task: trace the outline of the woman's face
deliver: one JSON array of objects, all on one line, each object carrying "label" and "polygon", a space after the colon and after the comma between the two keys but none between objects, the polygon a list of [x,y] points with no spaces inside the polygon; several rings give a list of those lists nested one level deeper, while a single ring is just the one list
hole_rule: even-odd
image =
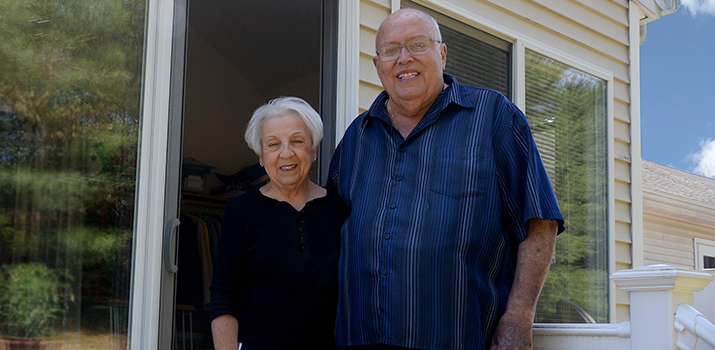
[{"label": "woman's face", "polygon": [[282,188],[287,188],[304,185],[308,180],[308,174],[312,163],[317,156],[317,148],[313,150],[311,135],[307,127],[297,113],[291,111],[283,115],[271,117],[263,123],[261,141],[262,150],[260,159],[271,181],[276,185]]}]

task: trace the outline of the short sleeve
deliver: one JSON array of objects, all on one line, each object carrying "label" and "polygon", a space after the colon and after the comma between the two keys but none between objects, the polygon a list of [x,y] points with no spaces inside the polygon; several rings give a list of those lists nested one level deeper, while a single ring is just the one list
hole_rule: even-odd
[{"label": "short sleeve", "polygon": [[510,238],[522,242],[526,237],[529,219],[540,218],[546,220],[557,220],[559,225],[558,233],[564,232],[564,221],[551,182],[545,169],[525,116],[516,106],[507,101],[507,108],[500,108],[506,115],[505,127],[495,147],[495,161],[500,193],[503,205],[504,224],[515,234]]}]

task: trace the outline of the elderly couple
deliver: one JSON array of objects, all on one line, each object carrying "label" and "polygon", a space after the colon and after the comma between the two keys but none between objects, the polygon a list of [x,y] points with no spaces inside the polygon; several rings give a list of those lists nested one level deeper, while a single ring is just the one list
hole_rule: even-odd
[{"label": "elderly couple", "polygon": [[322,134],[322,121],[313,108],[299,98],[285,97],[273,100],[255,111],[244,136],[270,177],[270,183],[231,200],[226,208],[211,290],[211,314],[215,348],[235,350],[240,340],[243,349],[320,349],[344,347],[362,349],[531,349],[533,320],[538,297],[547,274],[557,234],[563,231],[563,218],[523,113],[503,96],[493,91],[459,84],[454,77],[444,73],[447,53],[436,21],[424,12],[407,8],[391,14],[377,30],[374,63],[384,88],[371,107],[352,123],[332,156],[327,189],[307,180]]}]

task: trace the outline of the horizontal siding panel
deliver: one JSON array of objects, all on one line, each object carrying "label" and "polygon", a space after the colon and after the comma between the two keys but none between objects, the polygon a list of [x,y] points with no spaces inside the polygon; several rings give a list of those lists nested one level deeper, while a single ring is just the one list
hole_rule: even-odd
[{"label": "horizontal siding panel", "polygon": [[616,222],[615,227],[615,237],[616,241],[618,241],[628,243],[632,243],[631,229],[631,225],[627,223],[621,222]]},{"label": "horizontal siding panel", "polygon": [[614,79],[614,98],[630,104],[630,95],[629,86],[628,82],[620,79]]},{"label": "horizontal siding panel", "polygon": [[616,242],[615,248],[616,258],[616,262],[623,264],[632,264],[631,249],[631,245],[626,243]]},{"label": "horizontal siding panel", "polygon": [[615,181],[615,199],[621,201],[631,203],[630,184],[625,182]]},{"label": "horizontal siding panel", "polygon": [[372,5],[377,7],[381,7],[389,11],[390,11],[391,7],[391,0],[362,0],[363,2],[368,3]]},{"label": "horizontal siding panel", "polygon": [[616,288],[616,303],[619,304],[629,304],[630,300],[630,293],[619,288]]},{"label": "horizontal siding panel", "polygon": [[626,322],[630,321],[630,309],[628,305],[617,305],[615,315],[616,313],[616,318],[615,323],[619,323]]},{"label": "horizontal siding panel", "polygon": [[[623,63],[628,63],[628,50],[627,46],[612,39],[590,30],[569,18],[558,16],[551,12],[545,11],[543,7],[539,7],[533,1],[513,0],[494,0],[490,1],[493,5],[510,13],[517,18],[511,26],[520,25],[530,25],[543,28],[554,32],[558,35],[569,39],[587,48],[590,48]],[[523,31],[523,33],[530,33],[530,31]]]},{"label": "horizontal siding panel", "polygon": [[376,51],[375,46],[375,42],[376,32],[372,29],[368,27],[361,26],[359,36],[359,50],[362,55],[374,56]]},{"label": "horizontal siding panel", "polygon": [[622,121],[626,123],[630,123],[630,104],[624,101],[616,99],[613,104],[614,106],[614,115],[615,119]]},{"label": "horizontal siding panel", "polygon": [[[648,232],[654,232],[660,234],[666,234],[669,240],[677,238],[688,240],[687,241],[692,243],[693,237],[700,237],[708,239],[713,239],[713,232],[715,232],[715,227],[711,225],[700,225],[696,223],[685,221],[685,219],[668,216],[659,213],[655,213],[644,211],[644,229]],[[644,205],[648,204],[647,200]]]},{"label": "horizontal siding panel", "polygon": [[657,230],[645,229],[644,232],[644,238],[654,240],[658,240],[664,242],[665,245],[670,244],[677,244],[686,245],[690,246],[690,252],[694,251],[693,247],[694,243],[693,238],[674,235],[662,232]]},{"label": "horizontal siding panel", "polygon": [[647,252],[644,252],[644,262],[648,261],[648,265],[659,264],[664,264],[672,266],[690,269],[694,269],[694,261],[692,257],[689,259],[677,257],[660,255]]},{"label": "horizontal siding panel", "polygon": [[361,55],[359,61],[360,79],[365,82],[381,87],[382,85],[371,57],[366,57],[365,55]]},{"label": "horizontal siding panel", "polygon": [[630,150],[630,144],[622,142],[623,141],[616,140],[614,143],[614,157],[625,162],[629,162],[631,161]]},{"label": "horizontal siding panel", "polygon": [[[573,39],[568,31],[564,33],[558,33],[533,21],[529,18],[509,11],[499,6],[499,3],[487,3],[471,0],[452,0],[450,8],[453,12],[446,12],[433,4],[425,4],[425,5],[454,18],[509,41],[516,39],[499,32],[495,29],[485,27],[478,22],[490,23],[499,28],[508,28],[509,32],[520,33],[515,35],[527,38],[526,47],[531,48],[528,41],[531,37],[547,47],[563,53],[568,56],[574,57],[611,74],[618,79],[629,82],[629,74],[627,65],[628,53],[627,46],[611,41],[620,58],[615,58],[609,53],[590,43],[585,44],[580,40]],[[520,7],[539,8],[535,6],[526,6],[529,2],[511,0],[513,6]],[[529,13],[522,9],[519,13]],[[552,17],[548,17],[552,20],[557,21]],[[544,13],[543,9],[537,11]]]},{"label": "horizontal siding panel", "polygon": [[627,264],[621,263],[620,263],[617,261],[616,260],[615,269],[617,271],[618,271],[630,269],[632,268],[632,265],[628,263]]},{"label": "horizontal siding panel", "polygon": [[377,4],[373,2],[361,1],[360,6],[360,23],[361,25],[372,29],[376,31],[379,26],[385,18],[389,15],[391,11],[389,7],[386,8]]},{"label": "horizontal siding panel", "polygon": [[615,2],[617,1],[604,1],[582,0],[572,0],[579,3],[583,6],[589,8],[594,12],[596,12],[605,17],[620,24],[624,27],[629,26],[628,10],[629,6],[627,1]]},{"label": "horizontal siding panel", "polygon": [[688,251],[686,247],[674,245],[667,247],[660,245],[651,245],[651,243],[657,243],[657,242],[644,241],[644,253],[648,253],[664,257],[670,257],[682,259],[686,259],[693,260],[694,254],[692,250]]},{"label": "horizontal siding panel", "polygon": [[617,159],[614,162],[614,173],[615,179],[620,181],[629,183],[631,182],[630,173],[630,164]]},{"label": "horizontal siding panel", "polygon": [[624,222],[631,223],[630,204],[628,203],[616,200],[615,203],[615,219],[619,221]]},{"label": "horizontal siding panel", "polygon": [[651,252],[664,254],[668,255],[692,257],[694,253],[694,245],[692,241],[684,241],[677,242],[671,241],[667,241],[663,239],[655,238],[649,235],[647,237],[644,233],[644,244],[648,248],[644,248]]},{"label": "horizontal siding panel", "polygon": [[627,24],[620,23],[609,17],[593,11],[593,9],[577,2],[558,0],[534,0],[541,5],[549,9],[550,11],[559,15],[565,20],[574,21],[571,19],[578,19],[577,25],[581,25],[585,27],[590,31],[596,32],[625,46],[629,45],[628,36]]},{"label": "horizontal siding panel", "polygon": [[621,120],[616,119],[614,123],[614,135],[615,139],[623,142],[630,143],[631,140],[630,135],[630,124]]},{"label": "horizontal siding panel", "polygon": [[362,110],[367,110],[370,106],[379,93],[383,90],[381,86],[378,86],[361,81],[359,88],[359,103],[358,107]]}]

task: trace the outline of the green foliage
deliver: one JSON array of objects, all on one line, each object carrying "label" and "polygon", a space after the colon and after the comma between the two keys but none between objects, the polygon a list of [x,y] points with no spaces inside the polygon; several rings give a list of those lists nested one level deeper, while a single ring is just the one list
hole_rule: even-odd
[{"label": "green foliage", "polygon": [[581,306],[599,322],[607,322],[608,313],[607,190],[606,182],[605,85],[603,81],[544,56],[527,51],[526,89],[527,99],[526,114],[536,141],[555,190],[565,221],[566,231],[557,238],[555,256],[537,307],[537,322],[561,322],[555,304],[560,300],[566,300]]},{"label": "green foliage", "polygon": [[[0,305],[3,326],[20,335],[40,336],[48,331],[59,316],[64,326],[92,302],[107,303],[128,298],[138,137],[140,122],[141,77],[144,41],[144,15],[146,1],[140,0],[0,0],[0,141],[0,216],[0,267],[2,274]],[[80,291],[84,305],[73,305],[72,300]],[[40,311],[30,308],[31,304],[44,306]],[[12,294],[27,295],[26,300]]]},{"label": "green foliage", "polygon": [[65,308],[65,303],[74,303],[74,295],[70,289],[71,276],[65,272],[48,268],[44,265],[37,263],[25,263],[27,264],[5,265],[0,268],[0,319],[3,323],[6,334],[22,337],[38,338],[48,336],[51,330],[52,322],[61,316]]}]

